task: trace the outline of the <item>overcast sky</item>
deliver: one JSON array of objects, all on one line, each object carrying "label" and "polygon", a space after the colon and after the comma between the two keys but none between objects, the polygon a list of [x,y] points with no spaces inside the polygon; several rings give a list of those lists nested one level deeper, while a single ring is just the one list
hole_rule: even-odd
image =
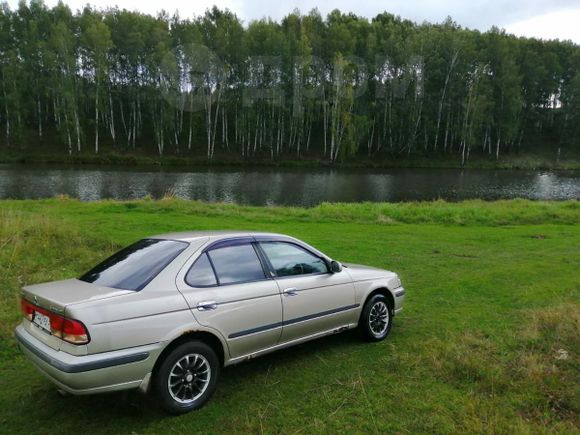
[{"label": "overcast sky", "polygon": [[[425,20],[432,22],[439,22],[449,15],[462,26],[484,31],[495,25],[504,28],[510,33],[547,39],[570,39],[580,44],[580,0],[335,0],[329,1],[309,0],[165,0],[161,2],[146,0],[64,0],[73,10],[80,9],[87,3],[100,7],[117,6],[121,8],[155,14],[162,8],[171,14],[177,11],[183,18],[201,14],[209,7],[215,4],[221,8],[227,8],[234,12],[246,23],[256,18],[269,17],[278,20],[295,8],[306,14],[316,6],[323,15],[336,8],[371,18],[381,12],[386,11],[420,23]],[[9,0],[10,7],[16,7],[18,0]],[[58,0],[44,0],[50,6],[56,4]]]}]

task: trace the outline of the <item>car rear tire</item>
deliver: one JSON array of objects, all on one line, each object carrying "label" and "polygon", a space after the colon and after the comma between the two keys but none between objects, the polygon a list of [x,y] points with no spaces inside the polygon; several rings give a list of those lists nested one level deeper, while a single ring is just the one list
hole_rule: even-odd
[{"label": "car rear tire", "polygon": [[375,294],[365,302],[359,323],[359,329],[365,339],[372,341],[380,341],[385,339],[390,332],[394,315],[392,307],[385,295],[381,294]]},{"label": "car rear tire", "polygon": [[177,415],[186,413],[201,407],[209,400],[216,388],[220,370],[220,362],[214,350],[204,342],[192,341],[181,344],[171,351],[164,359],[156,372],[153,382],[154,391],[160,402],[161,407],[169,413]]}]

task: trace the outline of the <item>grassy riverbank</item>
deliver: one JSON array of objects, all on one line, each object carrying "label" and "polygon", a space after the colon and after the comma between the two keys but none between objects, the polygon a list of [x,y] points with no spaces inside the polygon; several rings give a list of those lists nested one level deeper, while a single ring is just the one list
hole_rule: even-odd
[{"label": "grassy riverbank", "polygon": [[[119,165],[126,166],[147,166],[154,165],[163,166],[196,167],[249,166],[316,168],[332,166],[338,168],[461,168],[461,159],[455,155],[417,156],[405,157],[398,155],[393,157],[371,158],[360,156],[331,164],[325,159],[307,157],[300,160],[289,158],[272,160],[267,157],[246,159],[227,156],[218,156],[211,161],[203,156],[196,157],[179,155],[158,156],[145,154],[105,152],[98,155],[88,153],[69,155],[61,152],[44,154],[39,152],[32,153],[12,151],[0,152],[0,163],[53,163],[82,165],[87,164]],[[492,156],[473,155],[464,167],[474,169],[515,169],[538,170],[580,170],[580,154],[569,152],[557,160],[554,154],[542,153],[529,153],[520,155],[510,154],[501,155],[498,161]]]},{"label": "grassy riverbank", "polygon": [[[415,432],[571,433],[580,430],[579,385],[580,281],[580,202],[501,201],[496,202],[369,204],[325,204],[311,209],[274,207],[264,208],[182,201],[176,199],[88,203],[62,198],[42,201],[0,201],[0,424],[4,432],[78,432],[79,427],[90,433],[203,432]],[[288,233],[301,238],[338,259],[392,269],[400,273],[408,290],[407,307],[397,319],[390,339],[378,344],[363,343],[350,333],[324,339],[226,369],[214,399],[201,411],[177,418],[165,417],[146,399],[136,393],[61,399],[50,384],[22,358],[12,339],[12,329],[19,320],[18,291],[23,284],[75,276],[118,248],[141,237],[167,231],[219,228],[253,229]]]}]

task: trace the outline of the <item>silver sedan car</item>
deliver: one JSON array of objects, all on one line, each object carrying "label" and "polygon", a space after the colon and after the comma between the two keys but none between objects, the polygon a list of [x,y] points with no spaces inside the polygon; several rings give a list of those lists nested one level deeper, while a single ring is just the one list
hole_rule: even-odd
[{"label": "silver sedan car", "polygon": [[176,415],[198,408],[208,401],[215,389],[221,367],[238,363],[260,355],[313,339],[355,328],[369,341],[380,341],[389,334],[394,316],[401,311],[406,293],[397,274],[381,269],[337,262],[306,243],[285,235],[251,232],[218,232],[213,231],[165,234],[143,239],[113,255],[79,278],[23,287],[21,305],[25,317],[14,333],[23,352],[41,372],[63,392],[79,395],[138,388],[144,392],[152,390],[165,410]]}]

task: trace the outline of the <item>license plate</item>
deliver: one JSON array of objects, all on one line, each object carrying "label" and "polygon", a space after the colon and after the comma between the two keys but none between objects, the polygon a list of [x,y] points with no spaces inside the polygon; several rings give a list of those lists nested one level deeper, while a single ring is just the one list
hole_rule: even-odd
[{"label": "license plate", "polygon": [[35,311],[34,313],[33,322],[49,333],[51,333],[51,329],[50,318],[47,316],[41,313]]}]

